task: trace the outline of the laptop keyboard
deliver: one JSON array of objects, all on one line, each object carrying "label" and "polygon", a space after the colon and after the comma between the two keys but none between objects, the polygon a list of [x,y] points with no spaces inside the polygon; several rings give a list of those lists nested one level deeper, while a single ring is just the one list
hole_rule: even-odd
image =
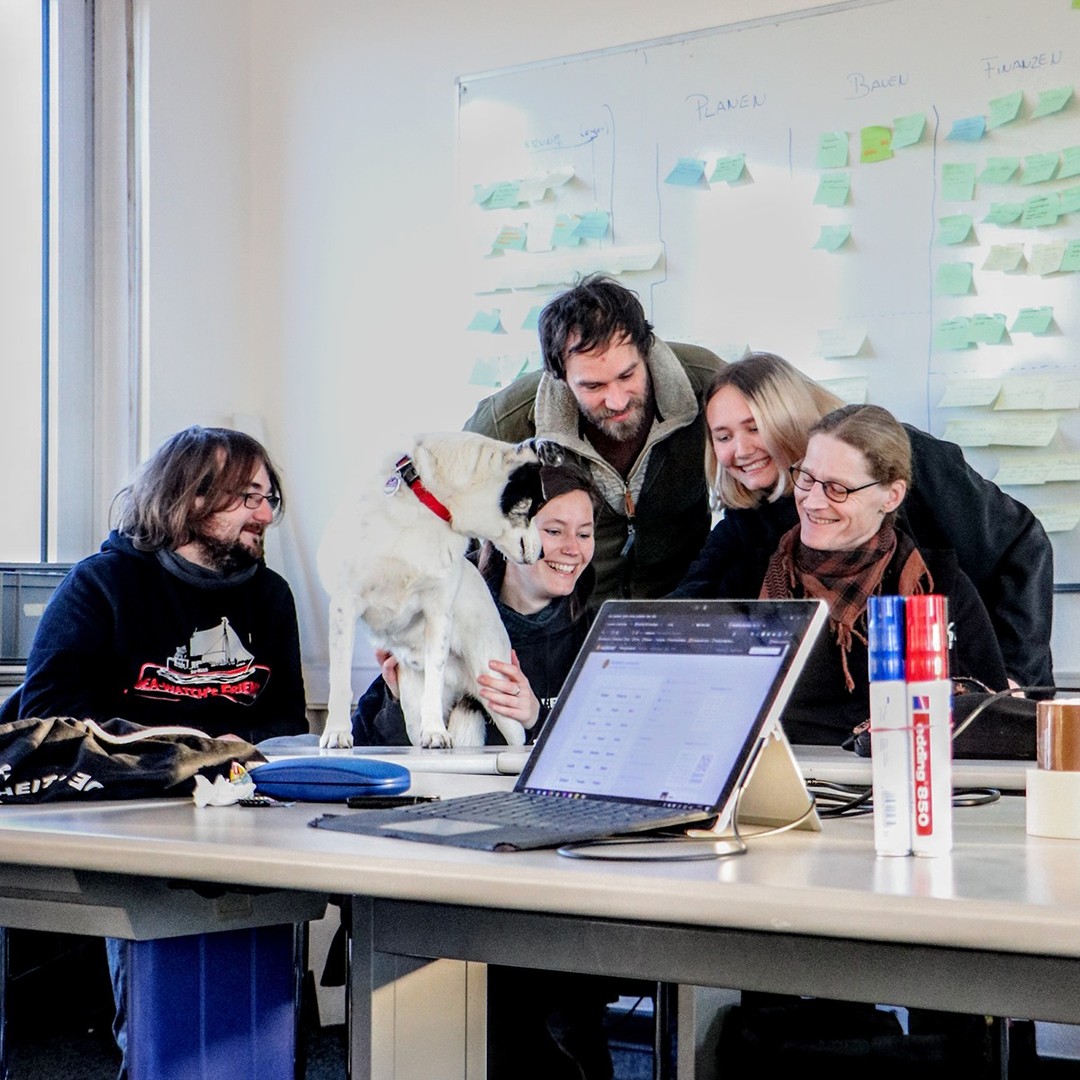
[{"label": "laptop keyboard", "polygon": [[594,827],[598,830],[613,831],[642,822],[678,816],[679,810],[578,798],[534,795],[512,792],[493,792],[410,807],[401,812],[409,816],[484,822],[526,827],[557,828],[563,823],[576,827]]}]

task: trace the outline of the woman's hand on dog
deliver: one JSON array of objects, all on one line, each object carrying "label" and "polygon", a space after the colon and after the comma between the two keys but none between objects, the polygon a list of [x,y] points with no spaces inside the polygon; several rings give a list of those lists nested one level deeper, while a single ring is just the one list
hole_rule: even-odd
[{"label": "woman's hand on dog", "polygon": [[521,723],[525,730],[533,729],[539,717],[540,704],[519,664],[516,652],[512,650],[510,664],[491,659],[489,665],[496,675],[481,674],[478,678],[481,696],[492,711]]}]

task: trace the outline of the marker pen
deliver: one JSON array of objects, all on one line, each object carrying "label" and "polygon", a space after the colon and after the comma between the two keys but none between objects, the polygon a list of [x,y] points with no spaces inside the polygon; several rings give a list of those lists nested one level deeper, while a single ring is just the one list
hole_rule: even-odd
[{"label": "marker pen", "polygon": [[876,854],[884,856],[903,856],[912,854],[912,825],[913,803],[911,757],[905,672],[904,599],[898,596],[879,596],[868,599],[869,692],[874,840]]},{"label": "marker pen", "polygon": [[913,807],[912,850],[915,855],[934,856],[950,852],[952,844],[952,802],[951,733],[952,705],[951,684],[948,677],[948,626],[946,597],[939,595],[908,596],[905,606],[906,638],[906,668],[912,753],[914,798]]}]

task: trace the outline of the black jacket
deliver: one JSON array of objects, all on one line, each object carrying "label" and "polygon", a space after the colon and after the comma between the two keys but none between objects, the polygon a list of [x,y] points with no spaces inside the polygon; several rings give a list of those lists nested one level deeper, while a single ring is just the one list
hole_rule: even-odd
[{"label": "black jacket", "polygon": [[17,708],[20,717],[65,716],[103,721],[117,716],[142,725],[184,725],[214,736],[234,734],[252,742],[271,736],[302,733],[308,730],[295,603],[286,581],[260,562],[252,575],[216,586],[212,581],[180,578],[153,554],[136,550],[129,540],[113,531],[99,552],[80,561],[66,576],[46,608],[33,641]]},{"label": "black jacket", "polygon": [[[958,446],[906,425],[913,451],[913,483],[896,519],[899,527],[913,538],[920,550],[951,550],[986,606],[1009,675],[1020,685],[1053,685],[1053,672],[1050,645],[1053,599],[1053,552],[1046,533],[1031,511],[968,466]],[[792,497],[785,497],[751,510],[729,510],[711,532],[699,556],[672,595],[678,597],[747,596],[748,582],[759,584],[780,536],[799,521]]]}]

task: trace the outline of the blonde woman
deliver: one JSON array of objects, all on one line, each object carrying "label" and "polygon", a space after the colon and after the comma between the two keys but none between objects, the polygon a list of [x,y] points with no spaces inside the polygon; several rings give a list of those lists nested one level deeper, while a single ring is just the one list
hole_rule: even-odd
[{"label": "blonde woman", "polygon": [[[724,513],[673,597],[715,597],[757,595],[747,582],[759,584],[782,535],[799,522],[788,469],[804,457],[811,426],[843,402],[777,355],[758,352],[731,364],[715,378],[705,395],[705,413],[709,436],[706,467],[714,503]],[[898,524],[920,548],[951,549],[986,604],[1013,685],[1048,686],[1053,682],[1050,642],[1053,584],[1052,550],[1045,532],[1030,510],[971,469],[958,447],[905,424],[912,451],[912,486],[898,513]]]}]

